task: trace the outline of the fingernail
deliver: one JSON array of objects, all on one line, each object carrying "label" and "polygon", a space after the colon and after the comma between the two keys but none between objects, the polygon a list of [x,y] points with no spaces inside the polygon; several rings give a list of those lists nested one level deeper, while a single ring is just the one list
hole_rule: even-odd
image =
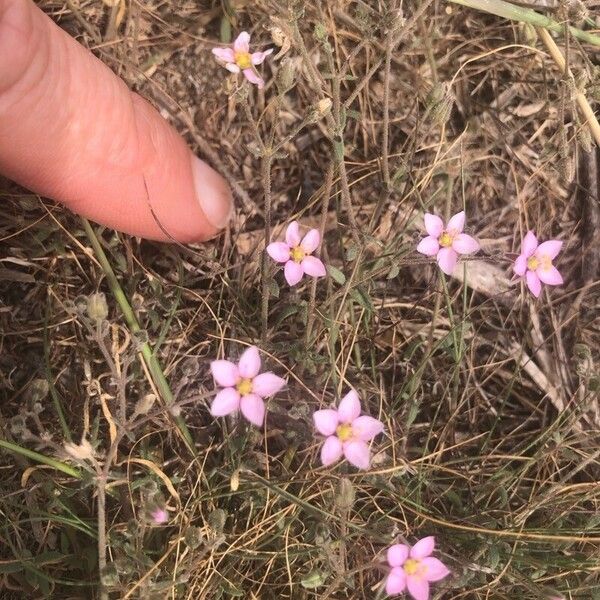
[{"label": "fingernail", "polygon": [[220,229],[224,228],[229,221],[233,211],[233,199],[229,186],[220,175],[203,161],[195,156],[192,156],[192,170],[197,198],[202,210],[210,224],[215,228]]}]

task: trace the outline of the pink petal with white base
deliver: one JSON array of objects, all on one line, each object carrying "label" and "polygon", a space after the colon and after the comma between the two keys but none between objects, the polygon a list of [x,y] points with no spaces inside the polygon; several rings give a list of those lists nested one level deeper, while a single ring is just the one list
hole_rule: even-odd
[{"label": "pink petal with white base", "polygon": [[310,276],[315,277],[322,277],[326,275],[326,271],[325,267],[323,263],[319,258],[312,256],[305,256],[301,263],[302,268],[305,273]]},{"label": "pink petal with white base", "polygon": [[308,254],[312,254],[318,247],[320,243],[320,232],[316,229],[310,229],[301,241],[300,245],[304,252]]},{"label": "pink petal with white base", "polygon": [[410,553],[410,557],[416,559],[422,559],[426,557],[430,556],[434,549],[435,545],[435,538],[432,536],[428,536],[418,541],[411,549]]},{"label": "pink petal with white base", "polygon": [[265,398],[273,395],[280,391],[286,384],[286,380],[270,372],[258,374],[252,381],[252,392],[262,398]]},{"label": "pink petal with white base", "polygon": [[341,441],[337,437],[332,435],[325,440],[321,449],[321,461],[324,466],[330,466],[339,460],[343,453],[343,446]]},{"label": "pink petal with white base", "polygon": [[273,52],[273,49],[269,49],[262,52],[256,52],[251,55],[252,64],[257,65],[261,64],[265,59],[265,58]]},{"label": "pink petal with white base", "polygon": [[538,247],[538,242],[536,237],[533,231],[528,231],[522,242],[522,248],[521,252],[527,257],[532,256]]},{"label": "pink petal with white base", "polygon": [[451,248],[443,248],[438,252],[437,259],[438,264],[443,272],[447,275],[452,275],[456,266],[457,261],[458,257],[457,253]]},{"label": "pink petal with white base", "polygon": [[284,271],[284,275],[287,282],[290,286],[294,286],[300,282],[303,277],[304,273],[303,267],[299,264],[291,260],[285,264]]},{"label": "pink petal with white base", "polygon": [[243,70],[243,74],[250,83],[257,85],[258,88],[261,89],[264,87],[264,80],[252,69],[248,68]]},{"label": "pink petal with white base", "polygon": [[288,245],[292,248],[300,245],[301,239],[299,228],[299,225],[297,221],[292,221],[288,226],[286,230],[285,238]]},{"label": "pink petal with white base", "polygon": [[536,272],[532,271],[527,271],[526,276],[526,280],[527,286],[532,294],[537,298],[541,292],[541,282]]},{"label": "pink petal with white base", "polygon": [[387,578],[385,588],[387,594],[391,596],[400,594],[404,592],[406,588],[406,576],[404,570],[399,568],[392,569]]},{"label": "pink petal with white base", "polygon": [[476,252],[480,249],[480,245],[478,241],[472,237],[467,234],[462,233],[457,235],[453,242],[452,247],[454,250],[460,254],[470,254]]},{"label": "pink petal with white base", "polygon": [[234,42],[233,48],[236,53],[245,53],[249,52],[250,33],[244,31],[240,33]]},{"label": "pink petal with white base", "polygon": [[240,407],[242,413],[249,422],[259,427],[263,425],[265,414],[265,405],[263,400],[255,394],[248,394],[241,398]]},{"label": "pink petal with white base", "polygon": [[235,56],[233,50],[230,48],[213,48],[212,53],[220,60],[226,62],[231,63],[235,62]]},{"label": "pink petal with white base", "polygon": [[343,443],[343,453],[346,459],[355,467],[365,470],[369,468],[370,464],[370,452],[369,447],[365,442],[358,440]]},{"label": "pink petal with white base", "polygon": [[261,361],[258,349],[256,346],[249,346],[242,354],[239,360],[238,366],[240,377],[247,379],[252,379],[259,373],[261,366]]},{"label": "pink petal with white base", "polygon": [[513,265],[513,270],[515,274],[521,277],[524,276],[527,270],[527,258],[524,254],[520,254]]},{"label": "pink petal with white base", "polygon": [[417,576],[407,576],[406,578],[407,588],[409,592],[415,600],[429,600],[429,585],[428,581]]},{"label": "pink petal with white base", "polygon": [[372,417],[364,415],[355,419],[352,423],[352,428],[356,437],[361,440],[366,442],[371,440],[383,431],[384,427],[382,422]]},{"label": "pink petal with white base", "polygon": [[339,423],[338,414],[336,410],[329,409],[317,410],[313,415],[313,420],[315,427],[319,433],[326,436],[330,436],[334,434]]},{"label": "pink petal with white base", "polygon": [[360,415],[361,409],[360,401],[357,392],[353,390],[351,390],[344,396],[340,402],[337,410],[340,421],[344,423],[351,423]]},{"label": "pink petal with white base", "polygon": [[425,569],[423,576],[428,581],[432,582],[439,581],[451,573],[446,566],[441,561],[436,558],[430,557],[426,557],[422,559],[421,564]]},{"label": "pink petal with white base", "polygon": [[444,228],[444,225],[442,220],[439,216],[428,213],[424,213],[424,220],[425,228],[428,234],[433,237],[438,238],[441,234]]},{"label": "pink petal with white base", "polygon": [[233,63],[227,63],[225,66],[227,70],[228,70],[233,73],[238,73],[240,72],[240,68],[237,64]]},{"label": "pink petal with white base", "polygon": [[218,385],[225,387],[231,387],[236,385],[239,381],[240,377],[237,365],[227,360],[215,360],[210,363],[210,367],[213,377]]},{"label": "pink petal with white base", "polygon": [[544,283],[550,285],[563,285],[563,279],[559,271],[555,267],[551,266],[552,267],[545,269],[540,267],[536,272],[540,280]]},{"label": "pink petal with white base", "polygon": [[405,562],[409,555],[410,549],[407,545],[403,544],[396,544],[387,549],[387,558],[388,564],[392,567],[398,567],[402,566]]},{"label": "pink petal with white base", "polygon": [[267,246],[266,250],[270,257],[275,261],[279,263],[283,263],[287,262],[290,258],[290,248],[286,243],[282,242],[273,242]]},{"label": "pink petal with white base", "polygon": [[563,242],[558,240],[549,240],[542,243],[537,247],[536,254],[537,256],[542,257],[547,256],[552,260],[558,255],[562,247]]},{"label": "pink petal with white base", "polygon": [[240,402],[240,394],[233,388],[225,388],[216,395],[211,405],[210,412],[212,416],[221,417],[229,414],[239,408]]},{"label": "pink petal with white base", "polygon": [[465,222],[465,213],[466,212],[462,211],[452,216],[448,222],[446,229],[449,231],[456,233],[460,233],[463,231]]},{"label": "pink petal with white base", "polygon": [[436,256],[439,250],[439,246],[438,239],[433,236],[427,236],[421,240],[417,247],[418,252],[427,256]]}]

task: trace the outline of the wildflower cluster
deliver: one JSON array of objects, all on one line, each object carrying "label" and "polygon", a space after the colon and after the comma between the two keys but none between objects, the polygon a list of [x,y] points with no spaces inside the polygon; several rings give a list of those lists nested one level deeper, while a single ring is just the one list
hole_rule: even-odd
[{"label": "wildflower cluster", "polygon": [[[259,427],[264,424],[267,411],[264,399],[277,395],[286,386],[286,380],[272,372],[261,372],[261,360],[258,348],[252,345],[243,352],[237,363],[226,360],[214,360],[210,366],[215,382],[221,388],[213,399],[210,411],[213,416],[222,417],[239,411],[252,424]],[[341,400],[337,406],[316,410],[312,416],[315,432],[324,437],[320,450],[320,462],[328,468],[343,459],[357,469],[368,470],[371,464],[371,444],[385,429],[382,421],[363,412],[358,392],[352,388]],[[384,584],[387,594],[392,596],[408,592],[414,600],[429,600],[429,584],[443,579],[451,573],[440,560],[432,556],[436,544],[433,536],[418,540],[412,548],[404,543],[393,544],[387,551],[387,575]],[[424,225],[427,235],[417,244],[416,251],[435,260],[443,274],[452,275],[461,257],[475,254],[482,249],[477,239],[465,231],[465,211],[453,215],[446,224],[437,214],[424,214]],[[283,265],[284,277],[290,287],[298,285],[305,275],[316,278],[324,277],[327,271],[323,261],[315,255],[322,241],[318,230],[312,229],[302,237],[299,222],[293,221],[287,227],[284,241],[267,241],[266,252],[275,263]],[[564,283],[553,262],[561,250],[562,242],[553,239],[539,244],[534,232],[529,231],[523,240],[520,254],[513,263],[513,271],[518,278],[524,278],[528,288],[535,297],[539,297],[543,283],[554,286]],[[273,50],[250,53],[250,35],[243,31],[230,48],[213,48],[213,54],[233,73],[242,72],[249,82],[262,88],[265,82],[255,70]],[[160,522],[169,517],[165,514],[156,514],[155,521]]]}]

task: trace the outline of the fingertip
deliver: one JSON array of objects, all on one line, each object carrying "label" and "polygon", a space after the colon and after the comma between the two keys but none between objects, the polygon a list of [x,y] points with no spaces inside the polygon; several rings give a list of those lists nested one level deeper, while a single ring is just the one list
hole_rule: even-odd
[{"label": "fingertip", "polygon": [[196,198],[205,217],[209,225],[213,227],[215,234],[226,226],[231,218],[233,211],[233,198],[229,187],[224,178],[198,157],[191,155],[191,166]]}]

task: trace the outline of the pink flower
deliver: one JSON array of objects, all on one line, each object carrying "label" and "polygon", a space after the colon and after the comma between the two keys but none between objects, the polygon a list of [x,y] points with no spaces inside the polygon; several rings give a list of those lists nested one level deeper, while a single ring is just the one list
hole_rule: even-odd
[{"label": "pink flower", "polygon": [[520,277],[525,276],[527,285],[532,294],[537,298],[541,292],[541,282],[550,285],[560,285],[564,283],[561,275],[557,269],[553,266],[552,261],[560,252],[562,245],[562,241],[556,240],[550,240],[539,244],[537,239],[533,231],[529,231],[523,240],[521,249],[521,253],[516,260],[513,267],[514,273]]},{"label": "pink flower", "polygon": [[429,582],[439,581],[451,573],[441,561],[430,556],[434,549],[435,539],[432,535],[418,541],[412,548],[403,544],[397,544],[390,547],[387,551],[387,561],[391,569],[386,581],[386,593],[391,596],[403,593],[406,588],[414,600],[429,600]]},{"label": "pink flower", "polygon": [[465,224],[465,212],[461,211],[450,218],[446,227],[440,217],[427,213],[424,216],[425,229],[429,235],[421,240],[417,247],[417,251],[428,256],[435,256],[442,271],[448,275],[452,274],[456,265],[459,254],[472,254],[480,249],[479,243],[472,237],[462,232]]},{"label": "pink flower", "polygon": [[278,263],[285,263],[284,272],[286,280],[290,286],[295,286],[303,278],[304,274],[314,277],[325,277],[326,271],[323,261],[311,255],[318,247],[320,243],[320,232],[316,229],[311,229],[301,240],[298,222],[294,221],[290,223],[286,231],[286,242],[274,242],[268,245],[266,249],[270,257]]},{"label": "pink flower", "polygon": [[263,425],[265,413],[265,405],[263,399],[277,393],[286,384],[285,380],[270,372],[260,373],[261,361],[258,350],[254,345],[243,352],[237,365],[227,360],[218,360],[212,361],[210,366],[212,374],[217,384],[222,387],[213,400],[210,411],[213,416],[225,416],[239,409],[247,420],[258,426]]},{"label": "pink flower", "polygon": [[250,34],[246,32],[241,32],[234,42],[232,48],[213,48],[212,53],[216,56],[218,60],[222,61],[230,72],[237,73],[241,71],[249,82],[257,85],[260,90],[264,87],[264,81],[258,74],[254,66],[262,63],[268,55],[272,53],[274,49],[269,49],[262,52],[249,53]]},{"label": "pink flower", "polygon": [[368,469],[370,464],[370,449],[367,443],[377,435],[382,432],[384,427],[381,421],[366,415],[360,416],[361,410],[360,401],[356,392],[352,389],[341,401],[337,410],[331,409],[318,410],[313,415],[314,424],[320,434],[327,436],[321,450],[321,460],[323,465],[328,466],[338,461],[343,456],[353,465],[360,469]]},{"label": "pink flower", "polygon": [[150,514],[152,520],[152,524],[159,525],[166,523],[169,519],[169,515],[167,510],[163,508],[155,508]]}]

